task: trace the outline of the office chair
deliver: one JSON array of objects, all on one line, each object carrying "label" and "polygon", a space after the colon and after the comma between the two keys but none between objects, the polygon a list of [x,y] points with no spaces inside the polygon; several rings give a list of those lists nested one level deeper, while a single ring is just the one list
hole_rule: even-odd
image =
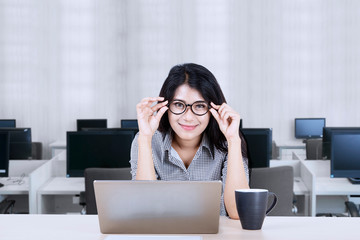
[{"label": "office chair", "polygon": [[277,195],[278,199],[277,205],[274,208],[269,214],[273,216],[294,216],[293,209],[294,198],[293,187],[294,177],[293,168],[290,166],[278,166],[280,167],[266,168],[255,168],[251,169],[250,184],[250,188],[256,188],[267,189]]},{"label": "office chair", "polygon": [[15,204],[15,200],[8,200],[6,199],[1,202],[0,203],[0,214],[11,214],[14,206]]},{"label": "office chair", "polygon": [[279,147],[277,146],[275,141],[273,139],[272,144],[272,159],[278,159],[279,157]]},{"label": "office chair", "polygon": [[42,159],[42,155],[43,155],[42,151],[43,149],[42,142],[32,142],[32,159]]},{"label": "office chair", "polygon": [[347,211],[348,210],[350,217],[360,217],[359,209],[357,207],[354,202],[350,201],[346,201],[345,203]]},{"label": "office chair", "polygon": [[306,147],[306,159],[308,160],[312,160],[323,159],[322,156],[322,139],[308,139],[305,141]]},{"label": "office chair", "polygon": [[88,168],[84,170],[85,186],[85,193],[81,193],[80,199],[80,205],[86,206],[86,214],[97,214],[97,210],[93,184],[94,180],[131,180],[132,176],[130,172],[130,168]]}]

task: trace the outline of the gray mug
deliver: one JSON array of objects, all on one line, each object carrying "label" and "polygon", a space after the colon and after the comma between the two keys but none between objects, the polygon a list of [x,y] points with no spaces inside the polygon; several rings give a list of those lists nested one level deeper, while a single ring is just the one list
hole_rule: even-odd
[{"label": "gray mug", "polygon": [[[266,189],[239,189],[235,191],[235,197],[237,209],[241,224],[243,229],[252,230],[256,230],[261,229],[265,217],[275,206],[277,202],[277,196],[272,192],[270,192]],[[273,200],[269,208],[267,208],[269,196],[273,196]]]}]

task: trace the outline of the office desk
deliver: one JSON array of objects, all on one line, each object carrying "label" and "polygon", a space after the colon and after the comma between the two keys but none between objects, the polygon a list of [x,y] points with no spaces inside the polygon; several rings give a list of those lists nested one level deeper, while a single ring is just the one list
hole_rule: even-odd
[{"label": "office desk", "polygon": [[[37,207],[38,213],[42,214],[47,213],[55,213],[63,211],[62,213],[66,213],[67,211],[79,213],[81,209],[79,204],[70,204],[75,200],[71,199],[76,195],[79,195],[81,191],[85,191],[85,187],[84,178],[75,178],[57,177],[53,177],[37,191]],[[68,210],[67,208],[61,209],[61,206],[69,206]]]},{"label": "office desk", "polygon": [[[262,230],[250,231],[252,230],[242,230],[239,220],[231,220],[225,217],[221,217],[220,222],[219,234],[208,234],[200,235],[205,240],[213,240],[217,239],[228,240],[265,239],[263,240],[296,239],[302,240],[307,239],[340,239],[344,240],[351,239],[356,239],[358,234],[357,227],[360,226],[360,218],[321,218],[299,217],[266,217]],[[97,215],[87,215],[83,216],[79,215],[1,215],[0,220],[1,224],[0,239],[14,240],[23,239],[46,240],[50,239],[55,240],[74,240],[104,240],[108,235],[100,234]]]},{"label": "office desk", "polygon": [[36,191],[34,187],[35,178],[30,175],[49,160],[9,160],[9,177],[4,177],[0,178],[0,182],[4,184],[4,186],[0,188],[0,201],[6,198],[8,198],[16,201],[14,212],[29,212],[31,204],[33,199],[32,197]]},{"label": "office desk", "polygon": [[55,157],[57,149],[58,150],[66,150],[66,141],[56,141],[50,144],[49,145],[49,146],[51,150],[51,158]]},{"label": "office desk", "polygon": [[279,155],[278,159],[283,159],[283,150],[299,150],[304,150],[306,149],[306,145],[304,143],[300,142],[277,142],[276,140],[276,146],[278,147],[279,151]]},{"label": "office desk", "polygon": [[346,178],[330,178],[330,160],[306,160],[302,161],[305,167],[310,170],[313,176],[313,184],[311,194],[311,215],[314,216],[318,213],[345,213],[345,207],[344,202],[348,199],[349,195],[360,195],[360,186],[355,184],[351,184]]},{"label": "office desk", "polygon": [[29,178],[27,177],[3,177],[5,178],[0,178],[0,182],[5,185],[4,186],[0,188],[0,195],[27,195],[29,192]]}]

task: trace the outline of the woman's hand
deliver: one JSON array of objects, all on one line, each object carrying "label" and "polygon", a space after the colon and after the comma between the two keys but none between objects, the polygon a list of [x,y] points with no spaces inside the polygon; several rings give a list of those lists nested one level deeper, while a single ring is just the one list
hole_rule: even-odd
[{"label": "woman's hand", "polygon": [[224,103],[220,105],[215,105],[212,101],[211,103],[211,107],[210,111],[218,123],[220,129],[226,138],[228,142],[233,139],[239,139],[239,135],[240,115],[235,111],[228,105]]},{"label": "woman's hand", "polygon": [[148,97],[150,98],[145,98],[141,100],[141,102],[136,105],[138,125],[139,125],[139,134],[143,136],[147,136],[152,137],[159,125],[160,120],[164,113],[167,111],[168,107],[166,106],[168,102],[167,100],[163,102],[159,103],[156,103],[156,102],[163,101],[165,99],[162,97]]}]

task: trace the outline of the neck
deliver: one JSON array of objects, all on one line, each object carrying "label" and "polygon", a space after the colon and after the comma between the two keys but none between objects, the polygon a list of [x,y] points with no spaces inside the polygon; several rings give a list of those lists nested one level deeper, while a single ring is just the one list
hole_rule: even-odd
[{"label": "neck", "polygon": [[174,145],[180,148],[181,149],[189,149],[198,148],[200,145],[202,139],[202,135],[199,136],[193,139],[189,140],[185,140],[180,138],[175,134],[172,142],[173,148],[174,146]]}]

